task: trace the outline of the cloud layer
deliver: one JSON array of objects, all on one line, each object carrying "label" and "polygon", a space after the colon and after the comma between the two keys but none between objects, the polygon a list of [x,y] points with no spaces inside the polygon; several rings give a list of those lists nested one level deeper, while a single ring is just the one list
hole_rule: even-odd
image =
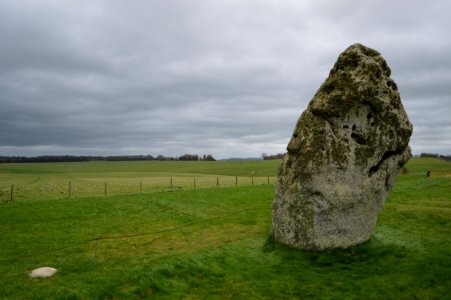
[{"label": "cloud layer", "polygon": [[356,41],[381,51],[392,70],[392,78],[398,83],[405,108],[415,128],[411,143],[414,153],[427,152],[451,154],[451,30],[449,1],[430,1],[426,4],[407,1],[344,1],[138,1],[98,0],[94,1],[10,0],[0,2],[0,155],[84,154],[88,155],[145,154],[163,154],[177,156],[185,153],[212,154],[217,158],[259,156],[262,152],[271,153],[284,152],[295,122],[327,75],[339,53]]}]

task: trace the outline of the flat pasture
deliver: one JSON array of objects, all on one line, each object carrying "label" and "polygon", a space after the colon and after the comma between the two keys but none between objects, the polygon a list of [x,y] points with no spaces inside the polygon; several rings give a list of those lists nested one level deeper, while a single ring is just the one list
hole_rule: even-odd
[{"label": "flat pasture", "polygon": [[[380,215],[372,238],[367,243],[346,249],[318,252],[301,251],[273,243],[269,237],[271,222],[271,205],[275,188],[266,182],[197,188],[192,187],[148,189],[142,192],[111,195],[80,196],[69,198],[64,195],[58,198],[45,196],[0,202],[0,299],[315,299],[447,299],[451,293],[451,179],[451,163],[436,159],[412,159],[406,166],[407,171],[400,175]],[[256,162],[161,162],[123,162],[113,163],[0,165],[1,184],[29,185],[37,180],[42,184],[66,185],[68,181],[117,181],[141,182],[145,178],[167,178],[166,173],[181,178],[222,177],[275,177],[280,161],[260,161]],[[33,269],[45,266],[57,268],[59,272],[51,278],[30,279],[27,274]],[[429,170],[432,176],[425,176]]]},{"label": "flat pasture", "polygon": [[38,163],[16,164],[0,164],[0,202],[11,200],[11,189],[15,200],[26,200],[86,197],[91,196],[132,194],[171,189],[196,188],[236,186],[274,183],[277,169],[281,161],[199,161],[195,162],[183,161],[153,161],[97,162],[65,163]]}]

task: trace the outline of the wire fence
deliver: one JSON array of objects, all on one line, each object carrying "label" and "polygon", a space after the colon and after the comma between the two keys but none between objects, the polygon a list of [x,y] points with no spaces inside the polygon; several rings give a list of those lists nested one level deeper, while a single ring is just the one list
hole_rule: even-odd
[{"label": "wire fence", "polygon": [[89,180],[77,179],[67,181],[59,180],[52,181],[40,184],[14,184],[0,186],[0,202],[6,202],[18,200],[54,199],[92,197],[101,196],[111,196],[146,193],[160,190],[177,189],[195,189],[202,188],[243,186],[269,184],[273,184],[277,178],[268,176],[252,177],[228,176],[207,176],[191,177],[171,176],[169,177],[164,177],[146,178],[145,180],[133,179],[91,179]]}]

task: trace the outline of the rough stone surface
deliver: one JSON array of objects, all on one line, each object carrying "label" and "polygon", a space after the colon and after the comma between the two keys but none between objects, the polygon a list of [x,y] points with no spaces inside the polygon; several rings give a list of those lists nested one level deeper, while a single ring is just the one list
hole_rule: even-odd
[{"label": "rough stone surface", "polygon": [[57,269],[50,267],[43,267],[36,269],[32,270],[29,274],[30,278],[49,277],[54,275],[57,271]]},{"label": "rough stone surface", "polygon": [[329,76],[319,89],[298,121],[279,172],[276,187],[276,195],[272,207],[272,236],[276,241],[302,249],[315,250],[334,248],[342,248],[368,241],[375,226],[378,214],[401,168],[412,157],[408,144],[412,131],[412,126],[402,105],[397,86],[390,76],[391,72],[386,62],[378,52],[359,44],[354,44],[341,53]]}]

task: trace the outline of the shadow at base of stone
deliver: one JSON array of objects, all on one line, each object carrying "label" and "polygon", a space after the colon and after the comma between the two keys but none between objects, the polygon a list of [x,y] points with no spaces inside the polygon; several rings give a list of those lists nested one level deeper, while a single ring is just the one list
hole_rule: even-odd
[{"label": "shadow at base of stone", "polygon": [[361,244],[345,248],[328,249],[320,251],[315,251],[299,249],[292,246],[283,244],[278,242],[269,234],[262,248],[262,252],[279,256],[285,260],[291,260],[295,261],[301,259],[306,261],[316,266],[330,266],[338,264],[345,264],[359,263],[376,264],[380,261],[390,259],[398,260],[407,257],[407,248],[398,244],[385,242],[373,235],[369,240]]}]

